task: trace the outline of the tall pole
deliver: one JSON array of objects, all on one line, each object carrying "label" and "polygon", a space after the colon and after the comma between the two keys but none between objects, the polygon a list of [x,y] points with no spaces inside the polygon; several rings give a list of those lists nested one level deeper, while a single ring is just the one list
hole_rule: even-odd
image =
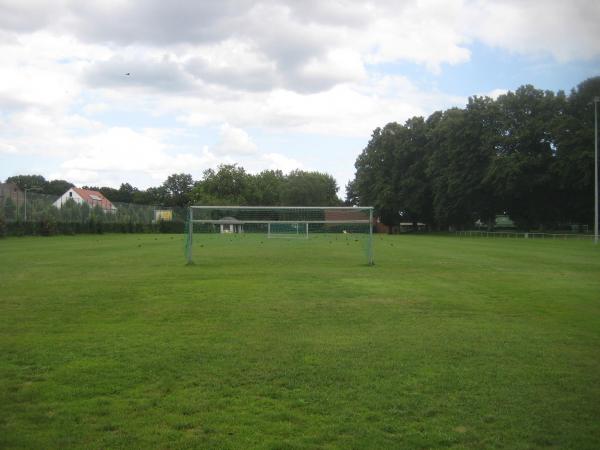
[{"label": "tall pole", "polygon": [[598,128],[597,109],[597,105],[600,100],[600,97],[594,97],[594,108],[595,130],[595,151],[594,166],[594,170],[595,178],[594,176],[595,199],[595,206],[594,210],[595,212],[594,235],[594,243],[598,245],[598,204],[599,206],[598,197]]},{"label": "tall pole", "polygon": [[369,266],[374,264],[373,255],[373,208],[369,208],[369,241],[368,258],[368,262]]},{"label": "tall pole", "polygon": [[193,211],[191,207],[189,207],[188,226],[188,244],[187,242],[188,248],[187,263],[189,264],[193,264],[193,256],[192,252],[193,240]]},{"label": "tall pole", "polygon": [[27,191],[36,190],[38,190],[38,192],[40,188],[35,186],[33,187],[25,188],[24,191],[24,221],[27,222]]}]

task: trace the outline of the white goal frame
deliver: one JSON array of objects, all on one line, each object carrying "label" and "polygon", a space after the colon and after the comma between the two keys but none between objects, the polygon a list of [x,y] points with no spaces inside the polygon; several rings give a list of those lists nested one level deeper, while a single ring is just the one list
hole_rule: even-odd
[{"label": "white goal frame", "polygon": [[[309,225],[342,225],[346,224],[353,225],[368,225],[367,257],[368,265],[374,265],[373,248],[373,230],[374,224],[373,207],[318,206],[204,206],[194,205],[189,207],[189,211],[187,227],[188,240],[187,245],[187,258],[188,264],[193,264],[193,244],[194,224],[230,225],[234,223],[238,225],[250,224],[267,226],[267,238],[277,237],[286,238],[300,238],[309,239]],[[315,211],[361,212],[365,214],[365,219],[355,219],[349,218],[341,220],[329,220],[325,218],[321,220],[310,219],[300,220],[275,220],[269,219],[245,220],[237,220],[233,222],[229,219],[222,219],[194,218],[194,210],[220,210],[233,211],[237,210],[252,211],[277,211],[285,210],[299,213]],[[297,234],[274,236],[271,230],[272,224],[280,224],[297,225]],[[300,227],[304,228],[304,232],[300,234]]]},{"label": "white goal frame", "polygon": [[[274,238],[293,239],[309,239],[309,224],[305,222],[285,222],[278,221],[274,222],[267,222],[267,237],[270,239]],[[278,233],[272,230],[272,226],[277,224],[288,225],[295,226],[295,232],[287,233]],[[300,225],[303,225],[302,235],[300,232]]]}]

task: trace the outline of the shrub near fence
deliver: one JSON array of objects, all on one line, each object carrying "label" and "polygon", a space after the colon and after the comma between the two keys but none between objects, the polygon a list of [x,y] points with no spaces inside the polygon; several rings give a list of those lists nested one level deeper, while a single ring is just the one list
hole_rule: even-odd
[{"label": "shrub near fence", "polygon": [[454,235],[461,237],[475,237],[498,238],[529,239],[560,239],[565,240],[569,239],[582,240],[594,240],[594,234],[557,233],[522,232],[499,232],[477,231],[457,231]]},{"label": "shrub near fence", "polygon": [[[72,235],[86,233],[100,234],[105,233],[183,233],[186,216],[185,208],[167,208],[158,206],[121,203],[115,203],[116,211],[105,211],[98,207],[90,207],[87,203],[77,204],[72,199],[68,201],[59,208],[53,205],[57,197],[39,194],[29,193],[27,197],[27,201],[15,202],[8,198],[2,206],[0,203],[0,236],[22,236],[31,235],[50,236],[60,234]],[[172,213],[172,221],[155,221],[155,210],[171,209]]]},{"label": "shrub near fence", "polygon": [[37,235],[41,236],[87,234],[118,233],[184,233],[184,222],[165,222],[161,221],[156,223],[111,223],[95,222],[91,221],[83,223],[63,222],[54,222],[42,220],[35,222],[15,222],[5,223],[0,220],[0,237],[9,236],[33,236]]}]

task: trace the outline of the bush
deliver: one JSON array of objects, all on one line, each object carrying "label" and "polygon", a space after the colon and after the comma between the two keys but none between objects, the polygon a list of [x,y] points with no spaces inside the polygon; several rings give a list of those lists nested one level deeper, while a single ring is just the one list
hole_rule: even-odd
[{"label": "bush", "polygon": [[184,222],[163,222],[152,224],[136,222],[122,222],[116,223],[102,222],[92,219],[85,222],[59,222],[51,216],[47,216],[38,221],[26,222],[8,222],[0,216],[0,237],[5,236],[28,236],[35,235],[50,236],[60,234],[66,235],[85,234],[120,233],[183,233],[184,229]]},{"label": "bush", "polygon": [[53,219],[49,217],[44,217],[39,223],[39,234],[43,236],[50,236],[54,235],[58,233],[58,229],[57,224]]}]

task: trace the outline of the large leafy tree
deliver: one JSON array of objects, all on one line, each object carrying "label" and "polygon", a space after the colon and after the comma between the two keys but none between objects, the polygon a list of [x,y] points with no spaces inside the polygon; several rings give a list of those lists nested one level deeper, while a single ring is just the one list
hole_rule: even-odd
[{"label": "large leafy tree", "polygon": [[351,183],[353,202],[363,205],[374,206],[378,215],[382,222],[391,225],[398,222],[401,205],[396,192],[394,192],[394,163],[395,135],[399,132],[402,126],[396,123],[389,123],[383,129],[379,128],[375,129],[368,144],[358,157],[355,164],[356,172],[355,179]]},{"label": "large leafy tree", "polygon": [[281,204],[281,198],[283,187],[286,181],[286,178],[281,170],[266,170],[250,177],[250,194],[247,199],[249,205],[257,205],[272,206]]},{"label": "large leafy tree", "polygon": [[112,202],[129,203],[135,202],[135,194],[139,192],[139,190],[128,183],[122,183],[119,189],[112,188],[108,187],[104,187],[100,188],[100,192],[108,199]]},{"label": "large leafy tree", "polygon": [[25,189],[30,190],[30,189],[39,194],[46,194],[56,196],[61,195],[74,185],[68,181],[59,179],[55,180],[46,180],[42,175],[17,175],[6,179],[6,182],[11,182],[16,184],[20,189],[25,190]]},{"label": "large leafy tree", "polygon": [[18,176],[13,176],[6,179],[6,183],[15,183],[21,189],[28,189],[36,187],[42,189],[46,186],[47,182],[43,176],[39,175],[16,175]]},{"label": "large leafy tree", "polygon": [[163,191],[165,195],[165,204],[169,206],[184,206],[189,204],[194,184],[194,180],[190,174],[179,173],[181,174],[173,174],[168,177],[162,185]]},{"label": "large leafy tree", "polygon": [[375,130],[370,141],[357,160],[356,165],[356,178],[347,185],[347,201],[352,204],[373,205],[382,222],[392,226],[401,220],[422,221],[429,221],[431,217],[431,194],[430,183],[426,176],[427,151],[426,142],[426,125],[423,118],[417,117],[408,120],[404,125],[391,123],[380,129]]},{"label": "large leafy tree", "polygon": [[54,180],[48,181],[44,187],[44,193],[52,195],[59,196],[63,194],[75,185],[65,180],[57,179],[59,180]]},{"label": "large leafy tree", "polygon": [[136,192],[139,190],[128,183],[121,183],[119,190],[119,197],[117,201],[125,203],[129,203],[133,202],[133,199]]},{"label": "large leafy tree", "polygon": [[252,185],[250,179],[250,175],[246,173],[245,168],[234,165],[220,165],[217,170],[209,169],[204,171],[202,180],[197,183],[194,188],[191,197],[195,203],[207,205],[243,205],[248,204],[248,200],[253,197]]},{"label": "large leafy tree", "polygon": [[430,184],[426,174],[428,158],[427,137],[427,125],[422,117],[414,117],[406,122],[396,135],[396,149],[393,162],[393,178],[394,190],[397,194],[397,201],[399,205],[399,214],[403,221],[422,222],[431,223],[432,216],[431,199],[432,193]]},{"label": "large leafy tree", "polygon": [[470,227],[478,218],[493,227],[495,215],[506,212],[523,228],[551,227],[571,222],[591,223],[593,207],[593,110],[591,100],[600,94],[600,76],[584,81],[567,97],[561,92],[543,91],[528,85],[501,96],[496,100],[484,97],[472,97],[464,109],[455,108],[434,113],[426,120],[414,117],[402,125],[391,123],[375,130],[367,146],[357,159],[355,178],[346,186],[347,204],[376,205],[378,216],[384,223],[393,224],[400,220],[397,213],[402,211],[406,218],[434,223],[441,227]]},{"label": "large leafy tree", "polygon": [[427,174],[431,182],[433,209],[436,222],[441,226],[469,227],[478,219],[491,223],[495,209],[495,199],[491,189],[485,181],[485,177],[494,153],[494,142],[497,126],[497,117],[493,102],[490,98],[472,97],[465,109],[453,108],[430,118],[429,122],[428,145],[430,149],[430,156],[427,168]]},{"label": "large leafy tree", "polygon": [[556,141],[556,154],[554,170],[560,192],[555,200],[561,205],[560,216],[563,221],[573,220],[582,223],[593,223],[594,181],[594,108],[593,101],[594,97],[600,97],[600,76],[583,81],[575,88],[565,100],[565,104],[560,119],[556,121],[554,129]]},{"label": "large leafy tree", "polygon": [[562,116],[564,97],[560,92],[558,96],[550,91],[542,91],[528,85],[499,97],[497,103],[500,123],[498,141],[495,150],[495,157],[489,170],[486,179],[492,186],[504,210],[524,228],[542,225],[554,221],[558,214],[556,201],[557,182],[553,169],[556,146],[556,138],[553,130]]},{"label": "large leafy tree", "polygon": [[331,175],[315,171],[294,170],[288,174],[282,187],[280,199],[283,205],[298,206],[328,206],[339,205],[341,202],[337,195],[338,187],[336,181]]}]

